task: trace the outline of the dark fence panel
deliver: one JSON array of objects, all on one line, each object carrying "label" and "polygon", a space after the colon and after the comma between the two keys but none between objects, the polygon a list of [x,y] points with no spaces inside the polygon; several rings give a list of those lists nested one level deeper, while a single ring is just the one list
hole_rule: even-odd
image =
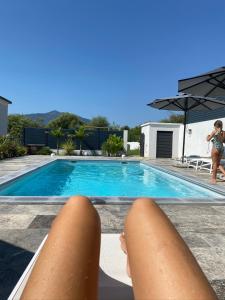
[{"label": "dark fence panel", "polygon": [[[27,146],[31,145],[38,146],[48,146],[53,149],[56,149],[57,144],[57,140],[56,137],[52,136],[49,129],[39,128],[25,128],[24,131],[24,145]],[[101,147],[103,143],[107,140],[110,135],[114,134],[123,138],[123,131],[109,130],[111,131],[102,130],[99,129],[95,130],[86,130],[87,135],[84,139],[82,143],[82,149],[85,150],[101,150]],[[67,138],[66,135],[71,131],[69,130],[64,130],[65,134],[65,136],[61,137],[59,141],[60,145],[64,143]],[[76,144],[76,149],[80,149],[80,143],[79,139],[74,138],[75,146]]]},{"label": "dark fence panel", "polygon": [[25,128],[24,131],[23,137],[24,141],[24,145],[46,145],[47,141],[47,138],[46,129],[40,128]]}]

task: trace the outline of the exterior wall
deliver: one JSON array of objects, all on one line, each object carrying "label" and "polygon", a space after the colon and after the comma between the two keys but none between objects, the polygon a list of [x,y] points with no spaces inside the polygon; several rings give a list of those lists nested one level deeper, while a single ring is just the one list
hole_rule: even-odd
[{"label": "exterior wall", "polygon": [[128,142],[127,145],[129,145],[129,149],[132,150],[140,149],[140,143],[138,142]]},{"label": "exterior wall", "polygon": [[219,108],[221,109],[212,110],[194,111],[189,111],[187,114],[187,123],[195,123],[205,121],[212,121],[210,120],[225,118],[225,108]]},{"label": "exterior wall", "polygon": [[150,126],[148,125],[142,125],[143,127],[141,129],[141,133],[145,134],[144,135],[145,140],[144,145],[144,157],[150,157]]},{"label": "exterior wall", "polygon": [[127,148],[128,136],[128,130],[124,130],[123,133],[123,140],[124,148],[127,152]]},{"label": "exterior wall", "polygon": [[147,157],[152,158],[156,158],[157,135],[157,131],[172,131],[173,133],[172,150],[172,158],[176,158],[181,157],[182,153],[182,148],[183,130],[183,126],[182,124],[170,123],[148,123],[141,125],[141,132],[144,133],[145,137],[145,147],[144,156]]},{"label": "exterior wall", "polygon": [[7,134],[8,120],[8,104],[4,101],[0,99],[0,135],[5,135]]},{"label": "exterior wall", "polygon": [[[205,157],[209,157],[211,152],[212,142],[207,142],[206,140],[206,136],[210,133],[212,132],[214,122],[218,119],[213,119],[207,121],[192,123],[187,125],[186,136],[186,143],[185,150],[186,148],[185,154],[188,155],[197,155]],[[223,123],[225,128],[225,118],[220,118],[220,119]]]}]

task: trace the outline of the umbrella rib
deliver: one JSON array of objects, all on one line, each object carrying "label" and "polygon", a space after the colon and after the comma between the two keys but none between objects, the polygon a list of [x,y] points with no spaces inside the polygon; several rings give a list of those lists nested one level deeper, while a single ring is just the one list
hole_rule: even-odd
[{"label": "umbrella rib", "polygon": [[183,109],[183,107],[182,106],[178,104],[173,101],[170,101],[168,100],[169,103],[168,103],[160,108],[159,107],[160,110],[172,104],[177,107],[181,109],[182,111]]},{"label": "umbrella rib", "polygon": [[[224,85],[225,78],[222,79],[224,80],[220,80],[217,78],[215,78],[215,81],[217,81],[219,85],[220,83],[223,87],[224,89],[225,87],[225,83]],[[211,82],[208,83],[213,84]]]},{"label": "umbrella rib", "polygon": [[[219,87],[219,86],[221,83],[224,87],[225,89],[225,85],[222,81],[218,80],[218,79],[217,77],[213,78],[212,79],[212,75],[211,78],[210,78],[205,81],[209,83],[207,84],[210,84],[214,87],[209,91],[207,91],[209,92],[205,94],[206,97],[212,93],[215,89]],[[210,81],[213,80],[217,81],[218,84],[216,84]]]},{"label": "umbrella rib", "polygon": [[209,100],[202,100],[205,102],[200,102],[199,100],[199,102],[193,97],[189,97],[192,99],[196,102],[196,103],[189,107],[189,110],[191,110],[196,107],[201,105],[208,109],[209,110],[213,110],[210,108],[205,104],[204,103]]},{"label": "umbrella rib", "polygon": [[225,106],[225,101],[220,100],[216,99],[214,100],[206,99],[208,100],[204,100],[212,103],[215,103],[220,104]]},{"label": "umbrella rib", "polygon": [[[205,79],[197,83],[191,85],[187,87],[183,88],[180,90],[178,91],[180,92],[185,91],[187,89],[192,88],[196,86],[205,82],[208,82],[209,79],[207,79],[209,78]],[[211,76],[210,80],[211,79],[216,79],[217,77],[222,75],[225,74],[225,72],[223,73],[224,72],[220,72],[223,74],[219,74],[218,76],[218,74],[214,76],[205,74],[205,75],[202,76]]]}]

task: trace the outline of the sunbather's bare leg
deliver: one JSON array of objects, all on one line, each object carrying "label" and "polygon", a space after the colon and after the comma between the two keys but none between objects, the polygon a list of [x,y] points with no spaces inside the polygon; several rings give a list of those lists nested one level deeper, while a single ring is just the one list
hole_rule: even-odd
[{"label": "sunbather's bare leg", "polygon": [[218,299],[192,254],[170,221],[160,208],[150,199],[144,198],[136,200],[129,212],[125,222],[125,237],[135,298],[137,300],[165,300],[169,299],[178,300],[213,300]]},{"label": "sunbather's bare leg", "polygon": [[70,198],[57,217],[53,224],[47,240],[34,267],[33,271],[22,295],[22,299],[35,300],[54,300],[62,300],[74,299],[79,300],[84,299],[93,300],[97,299],[97,286],[99,266],[100,236],[100,220],[97,212],[87,198],[79,196]]},{"label": "sunbather's bare leg", "polygon": [[[120,236],[121,248],[126,255],[127,255],[127,249],[126,244],[125,236],[124,231]],[[126,268],[127,274],[130,278],[131,276],[130,271],[130,267],[129,263],[128,256],[127,257],[127,264]]]}]

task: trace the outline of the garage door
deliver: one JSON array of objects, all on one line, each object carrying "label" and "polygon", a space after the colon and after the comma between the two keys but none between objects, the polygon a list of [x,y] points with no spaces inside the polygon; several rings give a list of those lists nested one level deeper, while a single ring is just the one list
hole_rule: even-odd
[{"label": "garage door", "polygon": [[172,158],[172,146],[173,132],[171,131],[157,131],[157,140],[156,157],[159,158]]}]

